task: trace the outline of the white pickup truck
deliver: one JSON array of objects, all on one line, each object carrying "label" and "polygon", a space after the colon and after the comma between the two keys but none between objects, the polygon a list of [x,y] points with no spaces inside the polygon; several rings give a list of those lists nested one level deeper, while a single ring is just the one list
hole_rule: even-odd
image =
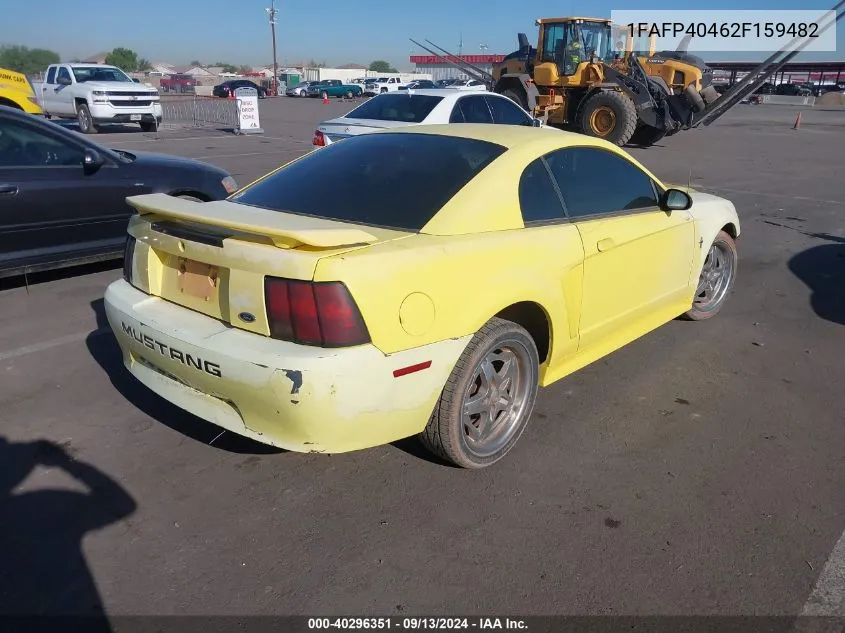
[{"label": "white pickup truck", "polygon": [[46,78],[40,89],[39,99],[46,117],[76,119],[82,132],[88,134],[96,133],[99,124],[138,122],[143,131],[153,131],[162,121],[162,109],[158,91],[134,81],[117,67],[100,64],[67,63],[50,65],[47,70]]},{"label": "white pickup truck", "polygon": [[387,92],[399,91],[399,87],[405,85],[407,82],[402,81],[399,77],[381,77],[377,78],[368,79],[364,87],[364,95],[371,96]]}]

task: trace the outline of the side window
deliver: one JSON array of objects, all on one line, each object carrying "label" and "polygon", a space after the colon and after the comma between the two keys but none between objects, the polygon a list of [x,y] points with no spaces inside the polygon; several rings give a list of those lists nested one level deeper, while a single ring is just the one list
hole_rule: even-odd
[{"label": "side window", "polygon": [[494,123],[498,124],[515,125],[531,125],[532,121],[525,111],[508,98],[504,97],[499,97],[487,96],[486,99],[491,111],[492,111]]},{"label": "side window", "polygon": [[545,157],[563,195],[568,214],[574,219],[621,211],[656,207],[658,203],[651,180],[642,170],[624,158],[605,150],[582,147],[559,150]]},{"label": "side window", "polygon": [[67,68],[65,67],[60,67],[58,72],[57,79],[60,79],[65,78],[69,80],[71,79],[70,74]]},{"label": "side window", "polygon": [[451,123],[466,123],[461,107],[461,100],[458,100],[453,107],[453,109],[449,121]]},{"label": "side window", "polygon": [[56,67],[50,67],[46,78],[46,83],[49,84],[55,84],[56,74]]},{"label": "side window", "polygon": [[73,166],[81,168],[84,153],[82,149],[76,146],[48,135],[37,129],[19,122],[0,118],[0,167],[48,167]]},{"label": "side window", "polygon": [[457,102],[462,111],[465,123],[485,123],[492,124],[493,120],[485,99],[483,96],[464,97]]},{"label": "side window", "polygon": [[524,223],[540,222],[554,220],[561,220],[566,217],[558,194],[546,168],[542,158],[534,161],[527,167],[520,178],[519,189],[519,198],[522,215]]},{"label": "side window", "polygon": [[544,38],[542,54],[542,60],[549,62],[557,62],[556,53],[562,50],[565,45],[565,33],[563,24],[557,24],[546,27],[544,34]]}]

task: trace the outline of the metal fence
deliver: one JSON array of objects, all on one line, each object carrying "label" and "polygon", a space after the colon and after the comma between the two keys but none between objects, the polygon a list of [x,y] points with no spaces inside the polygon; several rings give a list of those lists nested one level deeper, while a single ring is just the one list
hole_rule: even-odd
[{"label": "metal fence", "polygon": [[199,96],[167,97],[163,95],[161,101],[163,116],[161,129],[174,129],[190,127],[226,129],[233,130],[237,128],[239,123],[238,116],[237,100],[224,98]]}]

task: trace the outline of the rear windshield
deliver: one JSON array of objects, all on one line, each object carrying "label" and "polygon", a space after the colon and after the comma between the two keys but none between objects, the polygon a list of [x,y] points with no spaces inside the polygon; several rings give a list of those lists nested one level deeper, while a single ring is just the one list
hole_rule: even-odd
[{"label": "rear windshield", "polygon": [[421,230],[453,196],[492,161],[506,151],[505,147],[484,141],[456,137],[422,134],[376,133],[353,137],[314,151],[256,184],[231,197],[232,201],[279,211],[335,220],[410,231]]},{"label": "rear windshield", "polygon": [[345,118],[369,119],[389,121],[396,121],[410,123],[422,123],[443,97],[435,96],[388,93],[374,98],[364,103],[347,114]]}]

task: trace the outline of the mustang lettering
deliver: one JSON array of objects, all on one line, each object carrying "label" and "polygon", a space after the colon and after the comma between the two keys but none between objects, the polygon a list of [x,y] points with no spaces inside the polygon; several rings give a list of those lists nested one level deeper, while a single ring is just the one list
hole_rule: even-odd
[{"label": "mustang lettering", "polygon": [[160,342],[146,334],[137,331],[134,327],[122,322],[122,329],[124,333],[151,350],[157,351],[163,356],[179,362],[185,365],[205,372],[216,377],[222,377],[222,371],[218,364],[193,356]]}]

